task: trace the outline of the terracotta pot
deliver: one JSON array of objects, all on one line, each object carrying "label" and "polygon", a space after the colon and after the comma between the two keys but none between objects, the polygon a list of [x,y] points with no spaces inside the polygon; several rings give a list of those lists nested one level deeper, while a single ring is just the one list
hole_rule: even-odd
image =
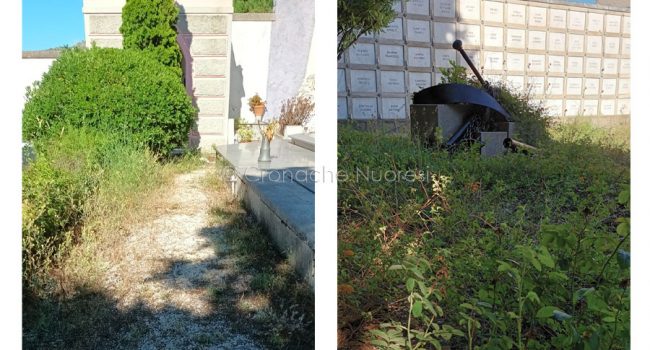
[{"label": "terracotta pot", "polygon": [[260,117],[264,115],[265,109],[265,104],[258,104],[260,105],[256,105],[252,108],[254,109],[254,114],[256,117]]}]

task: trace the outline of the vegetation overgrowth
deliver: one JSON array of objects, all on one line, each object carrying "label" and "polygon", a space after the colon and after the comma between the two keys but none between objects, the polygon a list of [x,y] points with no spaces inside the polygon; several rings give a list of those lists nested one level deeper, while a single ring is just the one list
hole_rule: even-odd
[{"label": "vegetation overgrowth", "polygon": [[235,13],[269,13],[273,12],[273,0],[234,0],[233,4],[233,8]]}]

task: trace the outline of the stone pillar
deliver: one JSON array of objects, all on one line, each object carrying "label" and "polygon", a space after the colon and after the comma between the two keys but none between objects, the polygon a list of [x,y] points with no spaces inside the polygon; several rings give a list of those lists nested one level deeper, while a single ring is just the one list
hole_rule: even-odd
[{"label": "stone pillar", "polygon": [[[230,81],[229,77],[231,49],[232,0],[177,0],[180,11],[177,27],[179,45],[183,54],[183,66],[186,88],[199,112],[196,129],[190,133],[190,143],[201,148],[202,152],[212,152],[211,146],[232,143],[234,138],[233,124],[228,119],[228,108]],[[94,43],[100,47],[122,47],[122,39],[119,29],[121,22],[121,10],[127,0],[84,0],[83,9],[85,24],[86,44],[89,48]]]}]

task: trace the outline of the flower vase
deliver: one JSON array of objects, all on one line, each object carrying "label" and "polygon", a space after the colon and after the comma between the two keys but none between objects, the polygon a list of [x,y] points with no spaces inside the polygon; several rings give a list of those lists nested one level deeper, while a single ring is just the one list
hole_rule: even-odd
[{"label": "flower vase", "polygon": [[258,158],[258,162],[269,162],[271,161],[270,146],[270,142],[267,137],[263,136],[261,142],[260,153]]}]

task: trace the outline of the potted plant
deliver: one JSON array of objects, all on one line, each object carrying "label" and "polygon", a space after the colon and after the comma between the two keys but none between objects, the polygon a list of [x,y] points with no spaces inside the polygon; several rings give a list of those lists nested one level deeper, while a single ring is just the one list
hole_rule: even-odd
[{"label": "potted plant", "polygon": [[267,162],[271,161],[270,148],[270,144],[278,127],[278,121],[274,119],[265,124],[261,129],[261,141],[260,154],[258,158],[258,162]]},{"label": "potted plant", "polygon": [[253,112],[257,119],[260,119],[264,114],[266,108],[265,107],[265,103],[257,93],[255,95],[250,98],[249,97],[248,104],[249,102],[250,111]]},{"label": "potted plant", "polygon": [[307,123],[312,116],[315,108],[315,104],[310,97],[304,96],[296,96],[284,101],[281,108],[280,119],[279,118],[280,131],[285,138],[291,135],[301,133],[304,131],[304,124]]},{"label": "potted plant", "polygon": [[235,121],[235,130],[237,137],[237,139],[239,143],[244,143],[251,142],[253,138],[253,130],[250,125],[249,125],[242,123],[242,122],[241,118],[236,118]]}]

